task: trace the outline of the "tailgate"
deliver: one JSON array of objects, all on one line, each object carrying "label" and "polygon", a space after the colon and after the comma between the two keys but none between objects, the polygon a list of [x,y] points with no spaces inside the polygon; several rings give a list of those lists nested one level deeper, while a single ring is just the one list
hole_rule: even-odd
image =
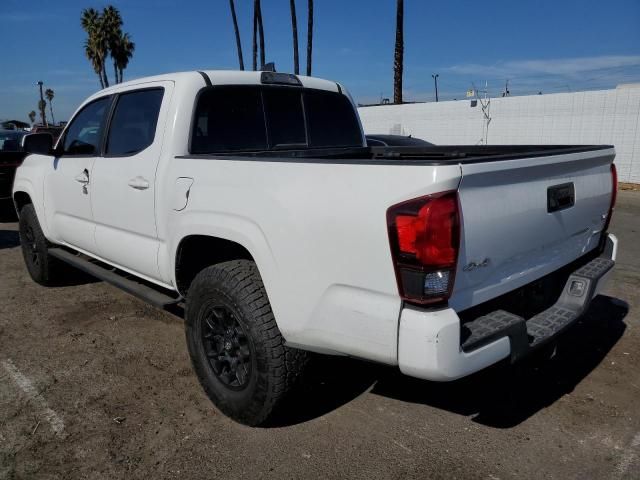
[{"label": "tailgate", "polygon": [[610,205],[612,190],[610,166],[615,155],[613,147],[591,151],[550,156],[462,164],[462,178],[459,189],[462,221],[461,242],[454,290],[450,302],[451,306],[459,311],[489,300],[538,279],[571,262],[597,247]]}]

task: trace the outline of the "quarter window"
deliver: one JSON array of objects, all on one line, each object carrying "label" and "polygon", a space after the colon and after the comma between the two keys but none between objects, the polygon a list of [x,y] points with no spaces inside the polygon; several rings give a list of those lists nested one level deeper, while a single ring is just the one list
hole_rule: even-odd
[{"label": "quarter window", "polygon": [[71,122],[66,132],[63,147],[64,154],[69,155],[79,155],[94,156],[98,154],[106,115],[110,101],[110,97],[103,97],[85,106],[74,118]]},{"label": "quarter window", "polygon": [[154,141],[159,113],[164,92],[163,88],[157,88],[120,94],[110,124],[105,154],[113,156],[124,156],[136,154],[150,146]]}]

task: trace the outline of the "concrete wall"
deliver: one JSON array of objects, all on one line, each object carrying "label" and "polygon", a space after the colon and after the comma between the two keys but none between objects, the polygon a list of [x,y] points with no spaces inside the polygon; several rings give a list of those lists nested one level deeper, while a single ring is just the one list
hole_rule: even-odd
[{"label": "concrete wall", "polygon": [[[487,138],[487,144],[613,144],[616,148],[616,162],[620,181],[640,184],[640,84],[631,84],[608,90],[499,98],[490,99],[490,121]],[[480,102],[473,108],[469,99],[459,101],[366,107],[359,108],[365,133],[385,133],[411,135],[440,145],[453,144],[483,144],[484,119]]]}]

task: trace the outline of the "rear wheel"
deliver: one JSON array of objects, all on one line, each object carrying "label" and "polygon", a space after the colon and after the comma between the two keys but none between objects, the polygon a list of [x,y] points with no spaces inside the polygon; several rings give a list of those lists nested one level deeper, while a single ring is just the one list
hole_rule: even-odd
[{"label": "rear wheel", "polygon": [[41,228],[34,208],[32,204],[27,204],[20,210],[19,225],[19,233],[22,252],[27,269],[32,279],[42,285],[48,286],[52,285],[59,280],[59,270],[62,266],[60,261],[52,257],[48,253],[49,243],[46,239]]},{"label": "rear wheel", "polygon": [[307,356],[305,352],[287,347],[277,326],[260,276],[254,263],[246,260],[236,260],[208,267],[199,273],[191,284],[187,297],[186,320],[186,332],[188,347],[196,373],[207,394],[213,402],[224,414],[241,423],[249,425],[258,425],[267,421],[278,405],[295,384],[306,363]]}]

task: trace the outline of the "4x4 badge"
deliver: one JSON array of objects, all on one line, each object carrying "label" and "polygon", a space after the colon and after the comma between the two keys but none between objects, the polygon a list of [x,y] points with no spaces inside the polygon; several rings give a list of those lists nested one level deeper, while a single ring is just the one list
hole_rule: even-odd
[{"label": "4x4 badge", "polygon": [[467,272],[470,271],[475,270],[475,269],[488,266],[490,262],[490,258],[485,258],[485,259],[480,262],[481,263],[472,262],[463,267],[463,271]]}]

